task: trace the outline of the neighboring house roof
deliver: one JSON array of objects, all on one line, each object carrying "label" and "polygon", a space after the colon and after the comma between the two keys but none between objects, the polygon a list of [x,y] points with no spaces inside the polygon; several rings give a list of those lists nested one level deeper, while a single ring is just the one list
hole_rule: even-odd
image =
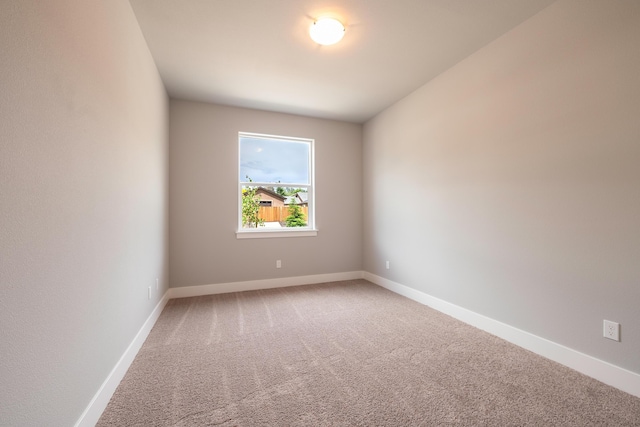
[{"label": "neighboring house roof", "polygon": [[255,193],[259,195],[261,193],[267,194],[272,197],[276,198],[284,202],[286,198],[277,193],[273,191],[263,187],[259,187]]},{"label": "neighboring house roof", "polygon": [[308,193],[303,192],[299,192],[294,195],[286,197],[285,204],[286,205],[292,204],[295,199],[295,203],[300,204],[308,204]]}]

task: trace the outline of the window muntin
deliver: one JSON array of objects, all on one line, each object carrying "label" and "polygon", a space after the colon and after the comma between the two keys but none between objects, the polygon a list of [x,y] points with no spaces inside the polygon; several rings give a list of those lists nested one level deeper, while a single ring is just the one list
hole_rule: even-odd
[{"label": "window muntin", "polygon": [[[238,237],[244,237],[240,233],[257,233],[261,234],[278,232],[296,235],[315,235],[314,218],[314,143],[313,139],[277,136],[239,132],[238,217]],[[244,215],[252,203],[246,203],[248,194],[253,195],[255,200],[249,212],[256,212],[260,219]],[[292,221],[290,217],[295,213],[305,221]],[[282,201],[273,199],[269,193],[281,196]],[[299,233],[313,230],[314,234]],[[268,190],[257,192],[260,188]],[[292,208],[293,202],[298,206]]]}]

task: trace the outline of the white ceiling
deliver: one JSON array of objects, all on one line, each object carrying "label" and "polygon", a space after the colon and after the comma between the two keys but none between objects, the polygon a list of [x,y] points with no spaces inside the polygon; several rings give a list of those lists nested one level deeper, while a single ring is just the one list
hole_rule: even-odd
[{"label": "white ceiling", "polygon": [[[170,97],[355,122],[365,121],[551,4],[555,0],[338,0],[330,1],[308,0],[129,0],[132,6]],[[314,18],[327,15],[339,18],[346,26],[345,36],[338,45],[318,46],[307,35]]]}]

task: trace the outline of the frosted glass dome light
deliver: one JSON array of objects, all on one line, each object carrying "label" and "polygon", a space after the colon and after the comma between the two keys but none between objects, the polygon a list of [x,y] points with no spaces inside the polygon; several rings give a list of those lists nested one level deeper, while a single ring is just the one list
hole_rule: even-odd
[{"label": "frosted glass dome light", "polygon": [[341,22],[332,18],[320,18],[311,25],[309,32],[312,40],[321,45],[331,45],[340,41],[343,37],[345,32],[345,28]]}]

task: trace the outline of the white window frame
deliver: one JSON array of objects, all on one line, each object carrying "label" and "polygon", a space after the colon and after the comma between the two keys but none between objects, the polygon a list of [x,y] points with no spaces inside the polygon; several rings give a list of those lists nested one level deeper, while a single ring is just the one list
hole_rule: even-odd
[{"label": "white window frame", "polygon": [[[238,226],[236,232],[237,239],[297,237],[316,237],[318,231],[315,226],[315,140],[310,138],[293,137],[245,132],[238,132],[238,157],[236,177],[238,183],[237,196],[237,220]],[[273,187],[275,183],[241,181],[240,172],[241,153],[240,150],[241,145],[240,140],[244,137],[259,139],[278,140],[305,143],[309,144],[309,184],[291,183],[281,183],[281,186],[300,188],[307,188],[308,202],[307,227],[295,227],[272,229],[274,228],[243,228],[242,219],[242,187],[248,185],[252,186]]]}]

